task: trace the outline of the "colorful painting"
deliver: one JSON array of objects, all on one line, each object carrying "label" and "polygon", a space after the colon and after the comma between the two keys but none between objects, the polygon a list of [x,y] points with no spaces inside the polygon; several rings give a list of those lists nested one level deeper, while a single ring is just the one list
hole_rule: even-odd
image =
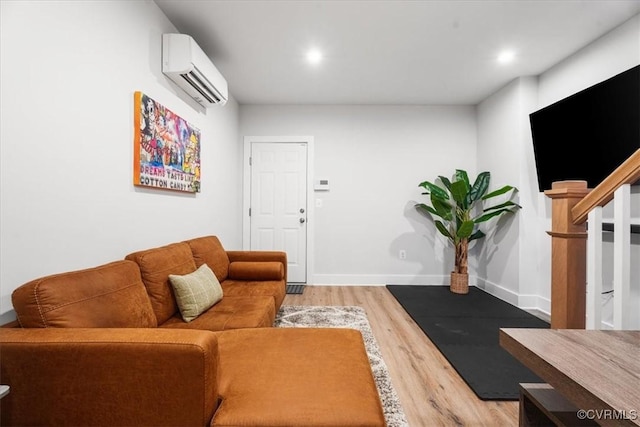
[{"label": "colorful painting", "polygon": [[135,92],[134,101],[134,185],[194,193],[200,192],[200,131],[185,120],[151,98],[141,92]]}]

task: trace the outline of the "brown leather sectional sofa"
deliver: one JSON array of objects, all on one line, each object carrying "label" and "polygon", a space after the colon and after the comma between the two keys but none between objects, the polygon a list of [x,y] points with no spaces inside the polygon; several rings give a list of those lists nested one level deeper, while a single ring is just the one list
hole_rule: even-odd
[{"label": "brown leather sectional sofa", "polygon": [[[138,426],[385,426],[384,416],[361,334],[353,329],[273,328],[274,318],[285,297],[287,260],[284,252],[252,251],[225,251],[216,236],[206,236],[129,254],[123,259],[96,267],[38,278],[17,288],[11,296],[19,322],[11,327],[0,328],[0,383],[10,385],[10,393],[0,400],[1,425]],[[190,322],[183,321],[168,276],[190,274],[205,263],[213,270],[223,289],[223,299]]]}]

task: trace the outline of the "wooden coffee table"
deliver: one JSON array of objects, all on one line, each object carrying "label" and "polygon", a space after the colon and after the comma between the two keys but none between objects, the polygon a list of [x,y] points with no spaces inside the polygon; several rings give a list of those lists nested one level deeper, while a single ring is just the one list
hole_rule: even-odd
[{"label": "wooden coffee table", "polygon": [[[584,425],[591,421],[603,426],[640,426],[640,331],[613,331],[591,330],[502,328],[500,332],[500,344],[522,363],[547,382],[549,386],[533,385],[531,389],[523,386],[521,394],[521,412],[523,409],[523,400],[534,403],[536,407],[558,425]],[[551,407],[562,399],[574,405],[576,424],[555,419]],[[520,425],[527,425],[526,417],[521,414]]]}]

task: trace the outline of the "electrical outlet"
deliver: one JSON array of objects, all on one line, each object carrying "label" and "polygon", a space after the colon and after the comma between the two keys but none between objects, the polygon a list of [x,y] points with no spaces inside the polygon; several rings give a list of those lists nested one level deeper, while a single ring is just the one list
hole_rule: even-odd
[{"label": "electrical outlet", "polygon": [[399,258],[402,259],[406,259],[406,250],[403,249],[399,251]]}]

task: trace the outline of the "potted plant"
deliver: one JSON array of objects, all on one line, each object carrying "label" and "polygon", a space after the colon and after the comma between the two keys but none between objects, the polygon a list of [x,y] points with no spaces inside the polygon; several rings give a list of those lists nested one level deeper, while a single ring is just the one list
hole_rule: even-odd
[{"label": "potted plant", "polygon": [[[422,195],[429,195],[431,204],[418,203],[414,206],[419,210],[429,213],[435,223],[437,230],[451,242],[455,249],[455,267],[451,274],[450,290],[455,293],[464,294],[468,293],[468,254],[469,242],[485,237],[485,233],[480,229],[479,225],[493,218],[506,214],[514,213],[520,206],[509,199],[519,190],[512,186],[506,185],[487,194],[490,182],[490,172],[480,172],[472,186],[469,180],[467,172],[457,168],[452,182],[446,177],[438,176],[440,186],[426,180],[418,185],[426,190]],[[483,206],[485,201],[501,195],[507,201],[487,207]]]}]

